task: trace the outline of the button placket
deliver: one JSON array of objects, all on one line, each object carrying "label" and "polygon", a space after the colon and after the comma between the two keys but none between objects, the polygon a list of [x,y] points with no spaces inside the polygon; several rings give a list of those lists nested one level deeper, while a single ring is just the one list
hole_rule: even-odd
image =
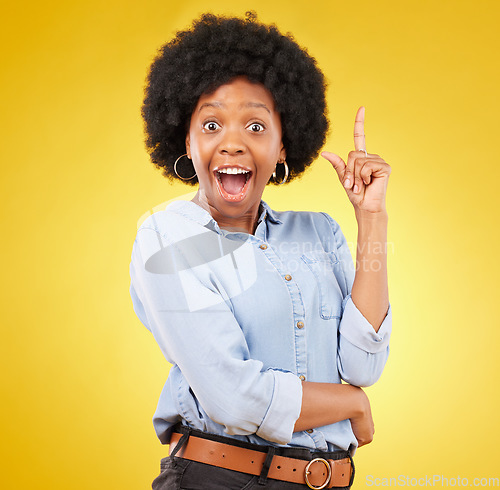
[{"label": "button placket", "polygon": [[295,356],[295,362],[296,372],[304,376],[307,375],[307,357],[305,328],[297,326],[297,322],[304,324],[303,320],[305,315],[305,309],[300,290],[292,275],[288,272],[286,262],[285,264],[272,246],[266,243],[262,243],[258,246],[263,252],[265,256],[279,274],[283,278],[291,299],[292,309],[293,323],[292,327],[294,332]]}]

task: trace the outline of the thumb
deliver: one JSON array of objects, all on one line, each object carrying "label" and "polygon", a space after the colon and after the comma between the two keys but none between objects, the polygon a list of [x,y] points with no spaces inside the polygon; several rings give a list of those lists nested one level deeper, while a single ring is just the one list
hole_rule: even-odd
[{"label": "thumb", "polygon": [[323,157],[331,163],[338,175],[340,181],[343,182],[343,178],[345,173],[346,165],[342,158],[336,154],[329,152],[325,151],[321,153],[322,158]]}]

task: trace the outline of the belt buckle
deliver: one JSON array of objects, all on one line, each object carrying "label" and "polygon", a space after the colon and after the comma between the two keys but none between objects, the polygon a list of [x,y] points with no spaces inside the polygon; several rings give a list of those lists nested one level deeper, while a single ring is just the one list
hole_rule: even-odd
[{"label": "belt buckle", "polygon": [[[308,463],[305,469],[304,476],[306,484],[310,489],[316,490],[320,490],[326,487],[330,483],[332,471],[331,467],[327,460],[323,458],[315,458]],[[320,462],[324,464],[328,469],[328,473],[325,481],[322,485],[318,486],[312,485],[309,481],[308,475],[312,472],[309,470],[313,463],[317,463],[315,462]]]}]

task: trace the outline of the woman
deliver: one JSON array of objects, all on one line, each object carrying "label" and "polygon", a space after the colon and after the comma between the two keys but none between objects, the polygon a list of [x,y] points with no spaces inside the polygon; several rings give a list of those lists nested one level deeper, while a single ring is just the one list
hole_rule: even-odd
[{"label": "woman", "polygon": [[172,366],[153,420],[160,442],[170,445],[170,455],[162,459],[161,474],[153,481],[153,489],[350,488],[354,474],[351,456],[357,447],[372,441],[374,429],[368,399],[360,387],[376,382],[388,358],[391,314],[388,298],[385,247],[387,228],[385,196],[390,168],[378,155],[366,153],[364,138],[364,107],[357,111],[355,126],[355,151],[350,152],[346,163],[334,153],[321,153],[331,162],[355,210],[358,227],[357,271],[339,225],[325,213],[273,211],[261,198],[266,184],[288,184],[310,165],[323,145],[327,128],[324,77],[307,52],[272,26],[260,25],[250,14],[246,20],[205,15],[163,47],[150,69],[143,110],[151,160],[169,177],[199,185],[193,201],[175,201],[143,222],[137,233],[130,266],[132,298],[136,314],[153,335]]}]

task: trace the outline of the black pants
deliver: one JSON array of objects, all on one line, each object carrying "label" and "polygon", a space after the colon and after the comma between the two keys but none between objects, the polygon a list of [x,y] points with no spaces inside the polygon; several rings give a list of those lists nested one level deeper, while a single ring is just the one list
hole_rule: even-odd
[{"label": "black pants", "polygon": [[[268,490],[299,490],[310,488],[305,484],[299,484],[281,481],[247,474],[180,458],[173,455],[161,459],[161,473],[152,483],[152,490]],[[276,454],[289,457],[297,457],[301,459],[312,459],[316,457],[322,457],[326,459],[340,459],[348,456],[348,452],[322,453],[310,453],[308,449],[294,448],[276,448]],[[210,435],[194,430],[189,430],[193,435],[249,448],[263,447],[252,444],[239,442],[233,439]],[[343,487],[336,490],[349,490],[351,487]]]}]

